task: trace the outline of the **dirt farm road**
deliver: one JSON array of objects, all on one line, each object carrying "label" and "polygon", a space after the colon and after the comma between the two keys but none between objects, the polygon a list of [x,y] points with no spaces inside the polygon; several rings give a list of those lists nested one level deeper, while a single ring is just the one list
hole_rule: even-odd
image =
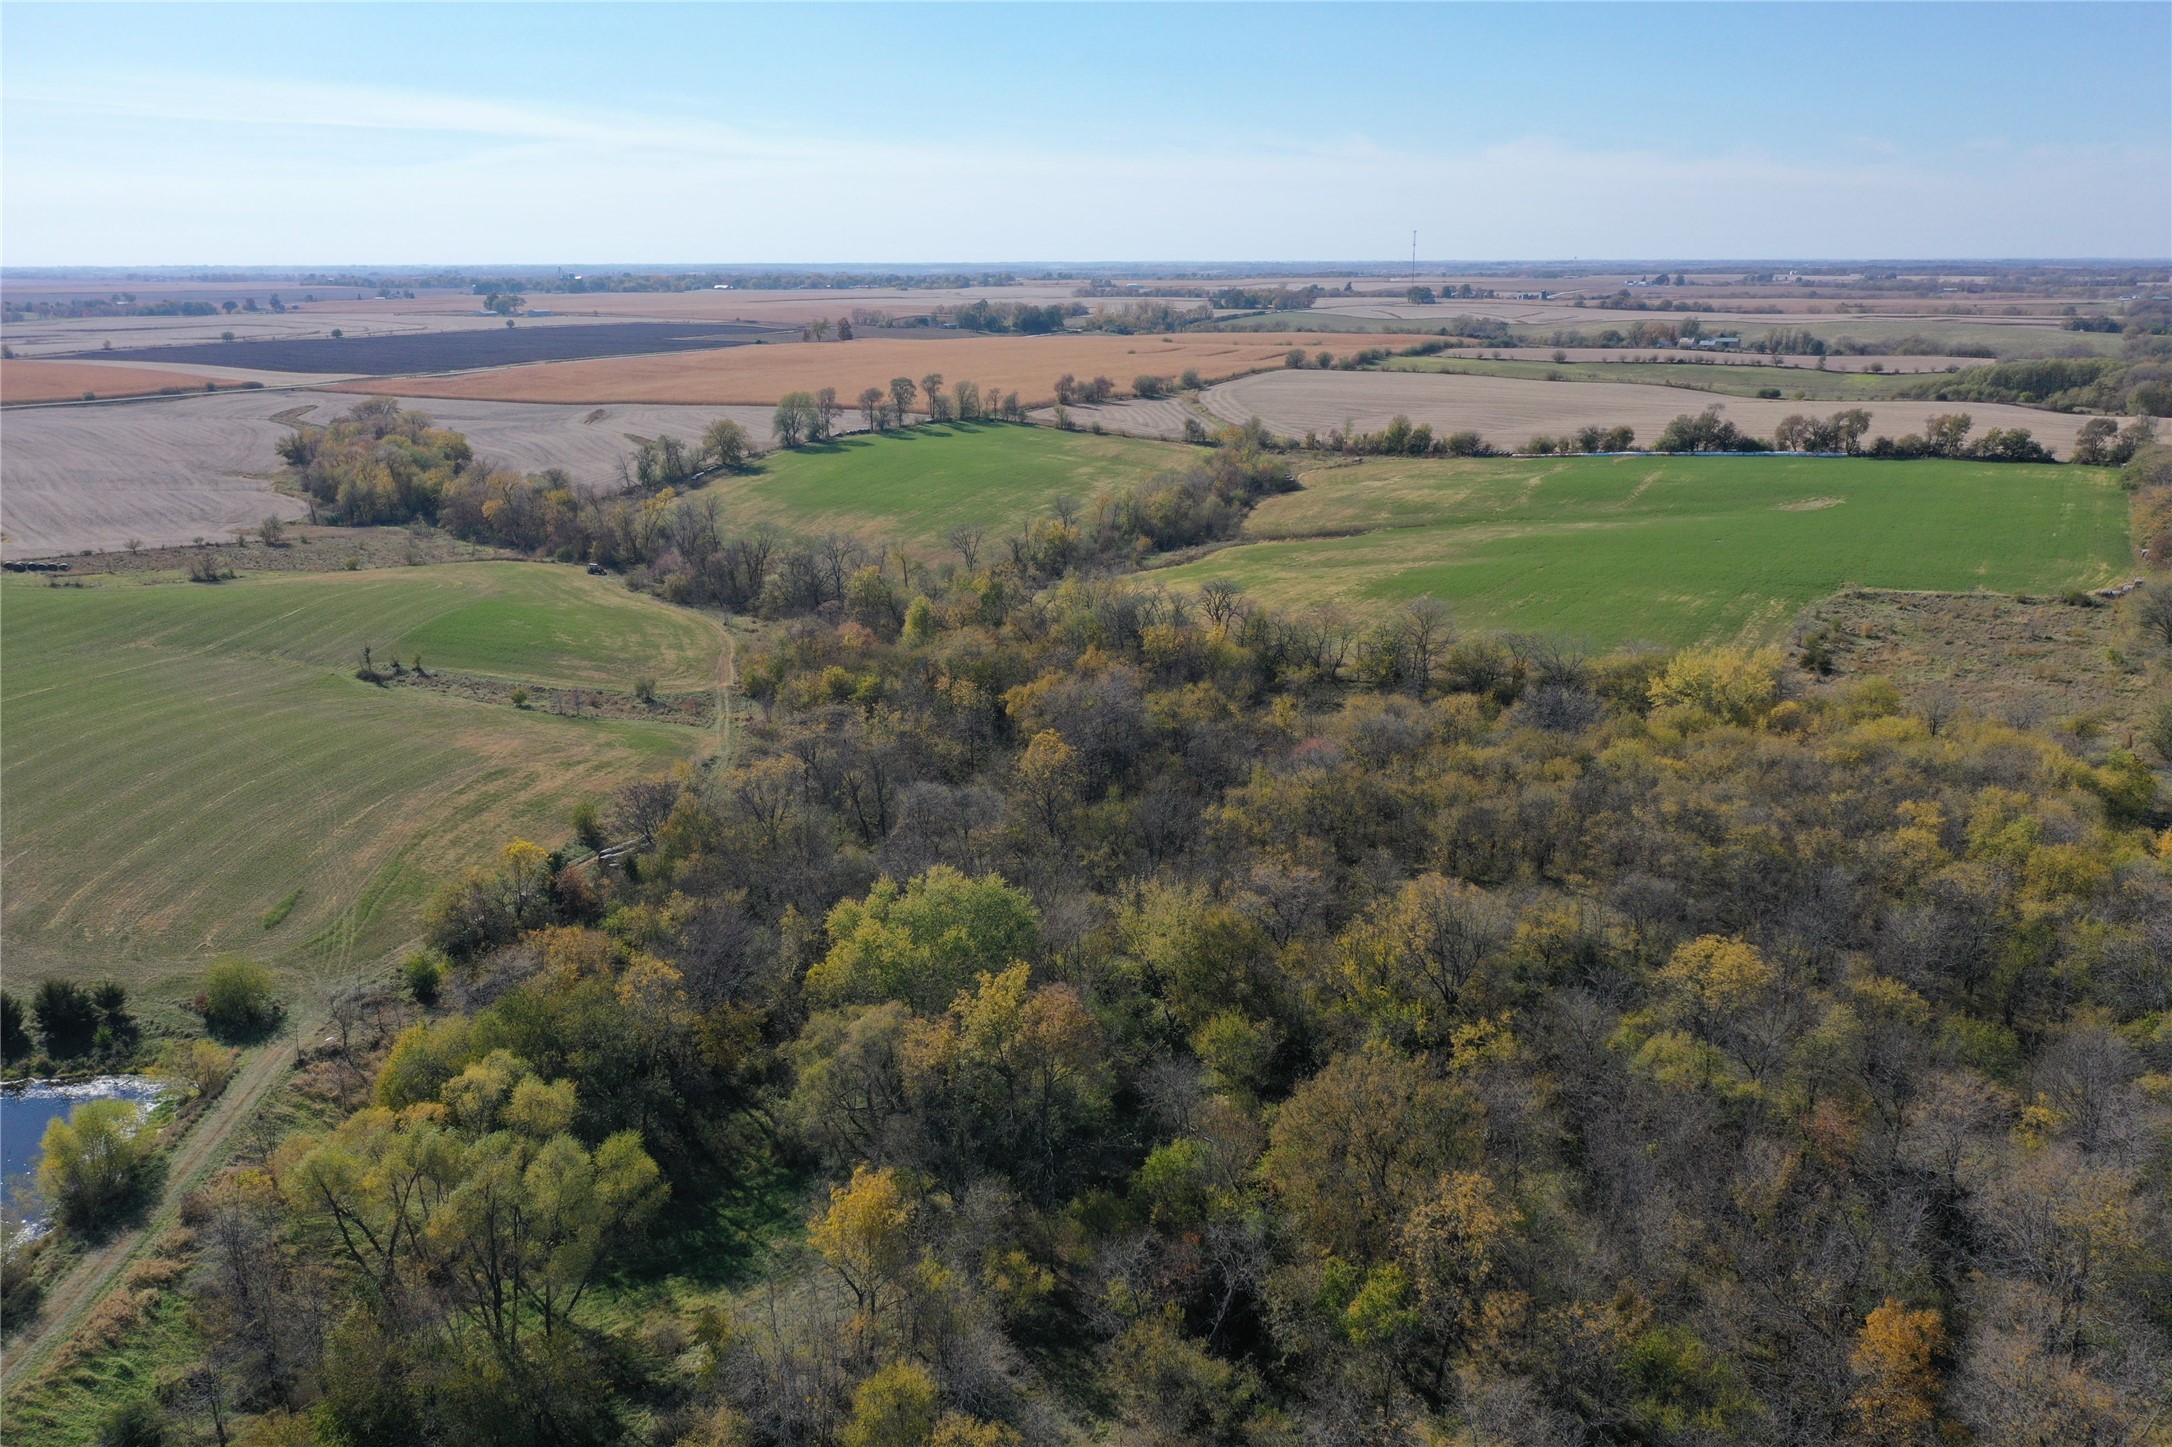
[{"label": "dirt farm road", "polygon": [[118,1233],[75,1263],[50,1289],[35,1323],[0,1357],[0,1391],[12,1390],[28,1382],[41,1362],[69,1336],[129,1264],[154,1246],[178,1217],[182,1199],[221,1158],[233,1133],[283,1081],[296,1060],[296,1034],[291,1031],[264,1046],[236,1075],[209,1111],[191,1128],[169,1162],[166,1182],[158,1201],[141,1224]]}]

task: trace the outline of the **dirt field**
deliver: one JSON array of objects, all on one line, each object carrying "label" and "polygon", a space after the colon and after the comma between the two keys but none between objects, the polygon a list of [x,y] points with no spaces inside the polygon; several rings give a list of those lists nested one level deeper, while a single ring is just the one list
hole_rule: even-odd
[{"label": "dirt field", "polygon": [[1080,334],[1039,337],[957,335],[925,340],[867,339],[841,343],[787,343],[658,356],[535,365],[440,379],[404,379],[342,385],[341,390],[433,397],[572,403],[772,404],[786,392],[834,386],[847,401],[869,386],[885,386],[893,376],[941,372],[949,382],[964,379],[1019,392],[1030,406],[1050,401],[1054,379],[1067,371],[1083,379],[1103,373],[1127,391],[1133,377],[1146,372],[1173,377],[1190,367],[1213,379],[1281,365],[1281,356],[1294,344],[1344,351],[1378,343],[1376,338],[1313,334],[1297,339],[1279,336],[1192,333],[1173,336]]},{"label": "dirt field", "polygon": [[170,343],[111,351],[112,360],[223,364],[240,362],[264,368],[315,374],[376,375],[493,367],[538,362],[693,350],[743,344],[759,332],[733,323],[583,322],[569,325],[536,324],[402,332],[390,334],[257,339],[246,342]]},{"label": "dirt field", "polygon": [[[1441,432],[1472,428],[1497,447],[1518,447],[1535,433],[1559,434],[1588,424],[1632,426],[1640,444],[1649,445],[1677,414],[1699,411],[1716,400],[1707,394],[1666,387],[1619,383],[1552,382],[1447,374],[1285,371],[1246,377],[1209,389],[1201,400],[1212,413],[1235,423],[1257,416],[1275,434],[1294,437],[1341,427],[1377,431],[1398,413]],[[2023,427],[2062,456],[2070,452],[2084,417],[2005,405],[1903,400],[1865,403],[1873,418],[1872,436],[1921,432],[1925,418],[1936,413],[1968,412],[1978,429]],[[1840,404],[1728,397],[1722,415],[1752,433],[1768,437],[1776,423],[1793,412],[1830,413]]]},{"label": "dirt field", "polygon": [[[1089,430],[1098,423],[1106,432],[1140,437],[1182,439],[1186,420],[1195,420],[1211,431],[1223,425],[1222,420],[1192,402],[1182,399],[1133,399],[1098,407],[1075,406],[1067,409],[1072,425],[1080,430]],[[1031,413],[1033,420],[1045,423],[1054,423],[1053,408],[1043,408]]]},{"label": "dirt field", "polygon": [[213,378],[206,374],[86,362],[72,363],[22,359],[0,361],[0,403],[15,404],[80,399],[87,391],[102,397],[152,395],[168,389],[201,391]]},{"label": "dirt field", "polygon": [[[234,527],[254,526],[267,514],[306,517],[306,503],[272,492],[268,479],[281,466],[273,447],[289,430],[277,417],[322,425],[347,412],[358,400],[351,395],[266,389],[94,406],[31,408],[7,415],[0,462],[0,553],[13,557],[118,549],[134,538],[147,546],[186,544],[196,537],[227,538]],[[561,466],[586,486],[604,486],[615,478],[618,460],[644,438],[671,435],[691,442],[721,415],[736,418],[766,447],[771,439],[769,408],[551,405],[408,399],[442,423],[467,434],[480,457],[522,472]]]},{"label": "dirt field", "polygon": [[[615,480],[619,457],[630,455],[640,440],[668,435],[687,442],[697,441],[711,423],[725,416],[742,423],[762,448],[772,446],[772,407],[753,407],[614,404],[603,406],[497,402],[407,397],[402,404],[427,412],[436,421],[467,435],[478,456],[516,471],[538,472],[551,467],[563,468],[582,484],[598,488]],[[355,398],[325,396],[304,421],[321,422],[348,410]],[[841,419],[841,431],[857,427],[852,414]]]},{"label": "dirt field", "polygon": [[8,414],[0,454],[0,550],[10,557],[120,548],[133,538],[147,545],[186,543],[195,537],[223,538],[235,527],[254,526],[268,513],[296,519],[308,515],[304,502],[273,493],[265,479],[280,464],[273,447],[289,430],[270,416],[298,405],[292,394],[269,391],[238,391],[107,405],[26,409]]},{"label": "dirt field", "polygon": [[[151,316],[63,318],[32,318],[7,325],[7,345],[19,358],[100,355],[108,343],[115,352],[213,345],[236,347],[262,342],[329,341],[336,328],[346,340],[470,332],[495,334],[505,332],[503,317],[479,314],[472,297],[464,293],[447,300],[461,310],[430,310],[431,301],[344,301],[320,309],[297,306],[278,314],[264,310],[206,317]],[[573,315],[557,311],[538,301],[545,314],[522,314],[517,330],[595,326],[599,318],[585,311]],[[682,320],[712,326],[715,319],[695,318]],[[233,332],[236,343],[222,343],[225,332]]]}]

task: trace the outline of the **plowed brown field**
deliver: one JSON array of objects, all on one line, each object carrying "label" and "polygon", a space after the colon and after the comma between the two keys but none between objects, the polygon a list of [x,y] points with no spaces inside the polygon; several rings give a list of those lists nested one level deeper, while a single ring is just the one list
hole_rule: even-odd
[{"label": "plowed brown field", "polygon": [[12,359],[0,363],[0,403],[50,402],[79,399],[88,391],[101,398],[156,394],[167,389],[203,390],[209,376],[150,368],[88,363]]},{"label": "plowed brown field", "polygon": [[1302,336],[1191,333],[1174,335],[948,336],[921,339],[874,338],[841,343],[790,343],[495,369],[450,377],[389,379],[343,384],[340,390],[483,400],[574,403],[628,402],[767,405],[789,392],[833,386],[848,403],[866,386],[886,387],[890,378],[939,372],[949,381],[966,380],[1019,393],[1029,406],[1048,402],[1059,375],[1109,376],[1123,392],[1140,373],[1174,377],[1192,367],[1212,381],[1278,366],[1291,346],[1339,351],[1380,344],[1379,337],[1313,333]]}]

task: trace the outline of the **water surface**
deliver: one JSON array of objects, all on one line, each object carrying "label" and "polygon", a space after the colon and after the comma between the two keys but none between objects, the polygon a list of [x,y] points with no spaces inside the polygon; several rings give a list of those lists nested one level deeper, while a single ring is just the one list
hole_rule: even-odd
[{"label": "water surface", "polygon": [[38,1163],[46,1126],[54,1119],[64,1117],[86,1101],[101,1099],[127,1099],[146,1107],[156,1102],[168,1087],[143,1076],[116,1075],[71,1082],[31,1081],[0,1093],[0,1199],[12,1203],[19,1189],[26,1189]]}]

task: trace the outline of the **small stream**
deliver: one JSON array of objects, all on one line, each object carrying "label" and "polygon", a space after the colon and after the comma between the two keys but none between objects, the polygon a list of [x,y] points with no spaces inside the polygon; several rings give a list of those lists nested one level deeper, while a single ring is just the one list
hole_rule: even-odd
[{"label": "small stream", "polygon": [[39,1162],[44,1134],[49,1121],[68,1115],[83,1102],[101,1099],[127,1099],[149,1108],[170,1088],[143,1076],[116,1075],[66,1082],[34,1080],[0,1090],[0,1197],[12,1205],[19,1190],[26,1190]]}]

